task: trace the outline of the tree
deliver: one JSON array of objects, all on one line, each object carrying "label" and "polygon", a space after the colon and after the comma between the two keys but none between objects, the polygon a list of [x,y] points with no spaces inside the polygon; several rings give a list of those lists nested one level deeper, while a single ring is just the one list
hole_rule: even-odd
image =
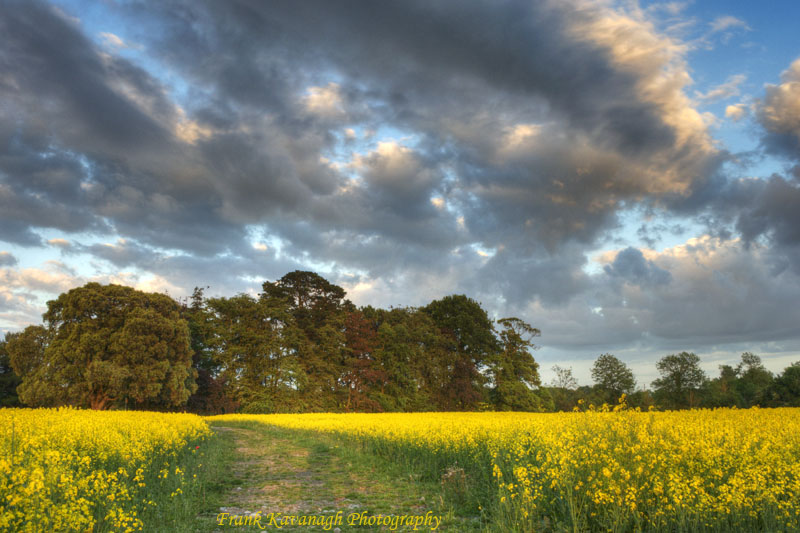
[{"label": "tree", "polygon": [[180,318],[180,306],[166,295],[145,293],[129,287],[91,283],[74,289],[47,303],[48,309],[43,316],[46,327],[30,326],[7,344],[12,366],[22,379],[19,391],[21,401],[29,405],[40,406],[69,404],[96,409],[125,406],[140,408],[167,408],[183,405],[195,388],[189,333],[186,321]]},{"label": "tree", "polygon": [[[454,353],[451,339],[444,337],[429,315],[414,308],[394,308],[387,310],[366,307],[361,309],[363,319],[370,323],[370,329],[375,331],[375,336],[365,332],[371,346],[368,387],[365,394],[370,401],[378,404],[380,411],[406,411],[453,410],[459,408],[451,400],[449,392],[449,381],[452,375]],[[358,344],[351,342],[348,327],[348,352]],[[372,411],[374,404],[366,409]]]},{"label": "tree", "polygon": [[767,370],[763,365],[759,357],[749,352],[744,352],[741,357],[741,361],[736,370],[738,377],[736,384],[736,389],[741,399],[742,403],[741,407],[750,407],[755,405],[764,404],[767,399],[767,393],[774,379],[772,373]]},{"label": "tree", "polygon": [[367,319],[360,310],[348,313],[345,323],[346,353],[342,378],[347,394],[345,405],[345,411],[377,411],[381,410],[380,404],[368,396],[373,387],[385,381],[386,373],[379,366],[374,356],[378,343],[378,334],[374,322]]},{"label": "tree", "polygon": [[781,374],[774,381],[770,389],[771,405],[781,407],[800,407],[800,360],[785,368]]},{"label": "tree", "polygon": [[551,368],[556,375],[551,382],[551,387],[569,390],[574,390],[578,388],[577,382],[572,373],[572,368],[563,368],[558,365],[555,365]]},{"label": "tree", "polygon": [[216,326],[215,316],[208,307],[203,288],[195,287],[189,300],[182,302],[182,311],[181,315],[188,323],[193,354],[192,365],[197,373],[196,383],[197,388],[187,401],[186,407],[188,411],[204,415],[234,412],[239,405],[232,396],[228,382],[220,374],[221,368],[217,352],[215,348]]},{"label": "tree", "polygon": [[596,389],[603,402],[613,405],[616,405],[622,394],[630,395],[635,389],[635,380],[634,375],[628,366],[612,354],[601,354],[594,363],[591,370],[592,379],[594,380]]},{"label": "tree", "polygon": [[551,381],[549,391],[554,403],[554,409],[558,411],[571,411],[577,406],[577,402],[579,398],[577,392],[578,384],[573,375],[571,368],[563,368],[555,364],[552,369],[555,374],[555,378]]},{"label": "tree", "polygon": [[256,299],[246,294],[241,294],[230,298],[211,298],[207,303],[215,325],[213,344],[219,369],[219,378],[227,385],[230,395],[245,412],[260,413],[295,410],[298,405],[298,390],[303,387],[308,378],[293,347],[297,344],[296,338],[300,333],[295,327],[286,300]]},{"label": "tree", "polygon": [[6,333],[4,340],[0,342],[0,407],[13,407],[19,405],[19,400],[17,392],[17,388],[21,382],[20,377],[16,374],[11,366],[10,358],[6,347],[9,340],[20,334],[18,333]]},{"label": "tree", "polygon": [[533,338],[540,335],[540,331],[520,319],[511,317],[498,320],[498,324],[503,328],[499,334],[501,350],[489,361],[489,372],[493,385],[490,396],[496,410],[531,411],[542,411],[546,407],[536,391],[542,385],[538,370],[539,366],[529,351],[538,348],[532,343]]},{"label": "tree", "polygon": [[281,301],[286,304],[296,326],[302,334],[294,337],[294,343],[291,347],[296,353],[307,379],[300,387],[298,405],[301,410],[322,411],[336,411],[344,409],[346,393],[341,377],[344,371],[343,365],[346,358],[345,322],[347,313],[354,310],[352,303],[344,299],[346,293],[344,289],[329,282],[316,273],[304,271],[293,271],[275,282],[265,282],[262,287],[261,299],[276,307]]},{"label": "tree", "polygon": [[653,382],[656,394],[656,399],[671,408],[691,408],[697,406],[699,398],[698,392],[703,388],[707,380],[705,373],[699,366],[699,357],[693,353],[682,352],[678,354],[668,355],[659,360],[656,365],[661,377]]},{"label": "tree", "polygon": [[452,373],[448,385],[450,396],[458,409],[469,410],[476,408],[478,403],[484,400],[484,385],[487,379],[479,372],[492,356],[497,353],[499,348],[492,323],[488,316],[478,303],[464,295],[453,295],[432,302],[421,310],[433,318],[434,322],[444,335],[450,338],[455,357]]},{"label": "tree", "polygon": [[739,406],[743,404],[741,397],[737,390],[737,382],[739,378],[738,370],[729,365],[720,365],[720,373],[719,377],[713,379],[708,382],[704,397],[703,405],[707,407],[730,407]]},{"label": "tree", "polygon": [[285,275],[277,281],[263,283],[261,297],[266,299],[286,300],[294,317],[296,325],[308,334],[312,341],[316,340],[315,334],[331,316],[344,309],[351,310],[352,306],[349,301],[344,300],[346,293],[344,289],[329,282],[324,278],[313,272],[303,271],[295,271]]}]

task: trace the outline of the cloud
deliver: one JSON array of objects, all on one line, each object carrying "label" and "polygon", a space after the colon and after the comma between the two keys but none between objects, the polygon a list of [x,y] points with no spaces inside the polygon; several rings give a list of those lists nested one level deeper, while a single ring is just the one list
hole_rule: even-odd
[{"label": "cloud", "polygon": [[725,116],[731,119],[735,122],[742,120],[748,112],[748,105],[740,103],[726,106],[725,112]]},{"label": "cloud", "polygon": [[716,18],[709,24],[711,33],[715,33],[724,32],[731,29],[739,29],[747,31],[751,29],[746,22],[733,16],[726,15],[724,16],[720,16]]},{"label": "cloud", "polygon": [[591,347],[595,350],[639,347],[643,350],[706,350],[728,344],[796,339],[796,322],[800,317],[795,301],[800,295],[800,273],[787,270],[776,272],[774,251],[766,246],[702,236],[662,251],[630,248],[610,251],[597,259],[604,265],[603,272],[592,276],[587,281],[588,288],[560,307],[554,308],[532,302],[528,312],[537,318],[537,326],[547,333],[547,345],[555,348],[581,350]]},{"label": "cloud", "polygon": [[777,85],[766,84],[764,98],[756,103],[756,116],[767,133],[763,140],[766,147],[773,152],[782,153],[796,159],[800,159],[800,58],[794,61],[788,69],[781,74],[781,83]]},{"label": "cloud", "polygon": [[[710,103],[731,98],[740,94],[739,86],[746,80],[746,76],[742,74],[738,74],[729,77],[725,82],[715,87],[704,93],[695,92],[695,98],[704,103]],[[726,116],[728,114],[726,109]]]},{"label": "cloud", "polygon": [[5,251],[0,251],[0,267],[15,266],[18,262],[17,258],[9,252]]},{"label": "cloud", "polygon": [[[493,309],[532,318],[554,346],[633,345],[653,339],[663,343],[790,335],[784,319],[755,300],[760,290],[792,319],[785,295],[795,295],[799,260],[796,182],[777,176],[764,180],[736,180],[725,175],[723,163],[731,157],[711,139],[707,118],[694,106],[738,95],[742,74],[692,98],[688,56],[693,44],[660,30],[656,15],[679,16],[681,5],[643,11],[635,3],[569,2],[426,2],[336,4],[327,1],[260,3],[165,1],[146,6],[136,3],[106,6],[125,26],[139,28],[137,53],[120,53],[126,42],[115,27],[93,28],[67,20],[39,1],[18,3],[0,15],[4,45],[0,55],[0,185],[0,239],[28,247],[47,247],[67,264],[80,264],[94,273],[78,275],[53,264],[32,270],[4,269],[2,281],[8,303],[36,306],[41,293],[54,293],[91,279],[114,280],[176,295],[189,293],[194,285],[212,285],[211,294],[234,294],[295,269],[314,269],[347,288],[358,304],[421,305],[455,291],[474,295]],[[707,223],[709,236],[658,252],[613,242],[632,207],[687,221],[679,227],[644,225],[640,237],[653,247],[663,233],[681,234],[695,217]],[[768,133],[764,146],[777,149],[798,136],[792,121],[795,64],[771,87],[753,112]],[[712,22],[713,35],[746,29],[744,22],[730,17]],[[588,274],[587,253],[600,248],[612,250],[596,274]],[[742,103],[729,106],[726,116],[738,121],[747,111]],[[89,39],[102,29],[104,45]]]},{"label": "cloud", "polygon": [[671,280],[671,276],[668,271],[660,268],[651,261],[645,259],[643,253],[639,250],[633,247],[629,247],[616,254],[614,261],[610,265],[605,265],[604,270],[610,277],[620,279],[621,281],[635,283],[641,285],[663,285],[668,284]]}]

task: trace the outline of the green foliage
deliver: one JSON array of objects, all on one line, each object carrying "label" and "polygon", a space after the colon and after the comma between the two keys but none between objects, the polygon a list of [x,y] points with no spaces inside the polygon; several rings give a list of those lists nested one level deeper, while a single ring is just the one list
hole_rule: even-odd
[{"label": "green foliage", "polygon": [[303,411],[339,411],[347,393],[340,382],[340,372],[343,361],[347,356],[345,348],[345,321],[347,312],[354,310],[354,306],[344,298],[346,293],[341,287],[332,284],[316,273],[304,271],[295,271],[274,282],[265,282],[262,287],[261,299],[274,309],[284,308],[291,317],[286,349],[295,354],[299,365],[298,372],[296,408]]},{"label": "green foliage", "polygon": [[595,388],[602,401],[611,405],[616,405],[622,394],[630,395],[634,390],[635,386],[635,379],[633,373],[628,366],[612,354],[604,354],[599,356],[592,366],[591,372],[592,378],[595,383]]},{"label": "green foliage", "polygon": [[700,402],[700,392],[707,382],[707,377],[699,365],[699,358],[694,353],[682,352],[678,354],[668,355],[658,361],[656,365],[661,377],[653,382],[656,394],[656,400],[661,404],[670,408],[690,408],[698,406]]},{"label": "green foliage", "polygon": [[730,407],[741,406],[743,402],[737,389],[738,371],[729,365],[720,365],[720,376],[709,381],[704,392],[703,405],[707,407]]},{"label": "green foliage", "polygon": [[529,351],[536,348],[531,339],[540,335],[540,331],[519,319],[514,317],[497,320],[502,329],[499,334],[500,349],[494,357],[490,359],[488,373],[494,385],[490,394],[492,402],[497,410],[506,411],[541,411],[552,407],[552,399],[548,398],[549,402],[545,402],[541,395],[537,393],[541,385],[539,366]]},{"label": "green foliage", "polygon": [[285,409],[296,401],[298,391],[307,381],[306,375],[298,360],[297,353],[291,347],[295,344],[298,333],[286,302],[282,300],[256,299],[244,293],[230,298],[211,298],[207,303],[214,329],[209,342],[214,350],[219,379],[227,385],[229,397],[236,401],[244,412],[273,412]]},{"label": "green foliage", "polygon": [[48,309],[44,316],[45,326],[31,326],[8,342],[7,347],[13,368],[22,379],[19,389],[20,399],[29,406],[46,406],[68,404],[99,409],[112,407],[169,408],[183,405],[196,387],[191,362],[192,356],[188,326],[180,317],[178,304],[166,295],[146,293],[124,286],[90,283],[61,295],[56,300],[48,302]]},{"label": "green foliage", "polygon": [[464,295],[453,295],[432,302],[422,310],[430,315],[441,332],[452,341],[455,358],[453,362],[451,377],[449,381],[447,394],[453,401],[455,408],[461,410],[474,410],[478,403],[484,400],[486,378],[480,371],[481,367],[489,362],[500,349],[491,320],[478,303]]},{"label": "green foliage", "polygon": [[771,402],[773,406],[800,407],[800,362],[795,362],[784,370],[774,381],[770,389]]},{"label": "green foliage", "polygon": [[5,407],[14,407],[20,405],[16,389],[21,382],[21,380],[13,370],[7,348],[7,344],[8,340],[19,334],[11,333],[6,333],[4,340],[0,341],[0,408]]},{"label": "green foliage", "polygon": [[737,367],[737,373],[739,377],[736,383],[736,389],[742,401],[742,407],[748,407],[756,405],[764,405],[768,399],[767,393],[774,379],[772,373],[767,370],[763,365],[759,357],[749,352],[744,352],[741,357],[742,361]]}]

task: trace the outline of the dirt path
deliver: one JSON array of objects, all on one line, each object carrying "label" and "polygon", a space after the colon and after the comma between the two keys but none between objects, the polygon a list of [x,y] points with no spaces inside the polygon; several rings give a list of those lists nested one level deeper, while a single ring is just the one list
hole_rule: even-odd
[{"label": "dirt path", "polygon": [[[223,499],[219,512],[227,514],[220,525],[208,516],[210,531],[257,531],[259,523],[264,530],[301,531],[415,531],[432,531],[459,532],[480,531],[477,517],[456,517],[442,499],[436,483],[423,482],[399,471],[383,460],[340,444],[336,439],[324,435],[314,436],[266,426],[248,425],[222,425],[216,423],[211,427],[217,432],[233,439],[236,456],[231,463],[227,481],[234,486]],[[254,520],[260,511],[260,521]]]}]

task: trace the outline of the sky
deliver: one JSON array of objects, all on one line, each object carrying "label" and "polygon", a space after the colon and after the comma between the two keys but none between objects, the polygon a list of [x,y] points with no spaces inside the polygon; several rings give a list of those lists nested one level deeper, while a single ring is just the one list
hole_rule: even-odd
[{"label": "sky", "polygon": [[545,383],[553,377],[552,366],[571,367],[580,384],[590,384],[590,365],[601,353],[613,353],[632,368],[641,387],[658,377],[655,361],[672,352],[694,351],[711,378],[746,351],[754,352],[775,373],[800,358],[800,173],[800,2],[704,2],[429,0],[394,2],[342,0],[266,1],[0,0],[0,333],[39,323],[47,301],[86,282],[120,283],[181,298],[200,285],[210,295],[258,294],[261,284],[295,270],[312,270],[344,288],[357,306],[421,306],[449,294],[465,294],[480,302],[494,319],[515,315],[541,330],[536,357]]}]

